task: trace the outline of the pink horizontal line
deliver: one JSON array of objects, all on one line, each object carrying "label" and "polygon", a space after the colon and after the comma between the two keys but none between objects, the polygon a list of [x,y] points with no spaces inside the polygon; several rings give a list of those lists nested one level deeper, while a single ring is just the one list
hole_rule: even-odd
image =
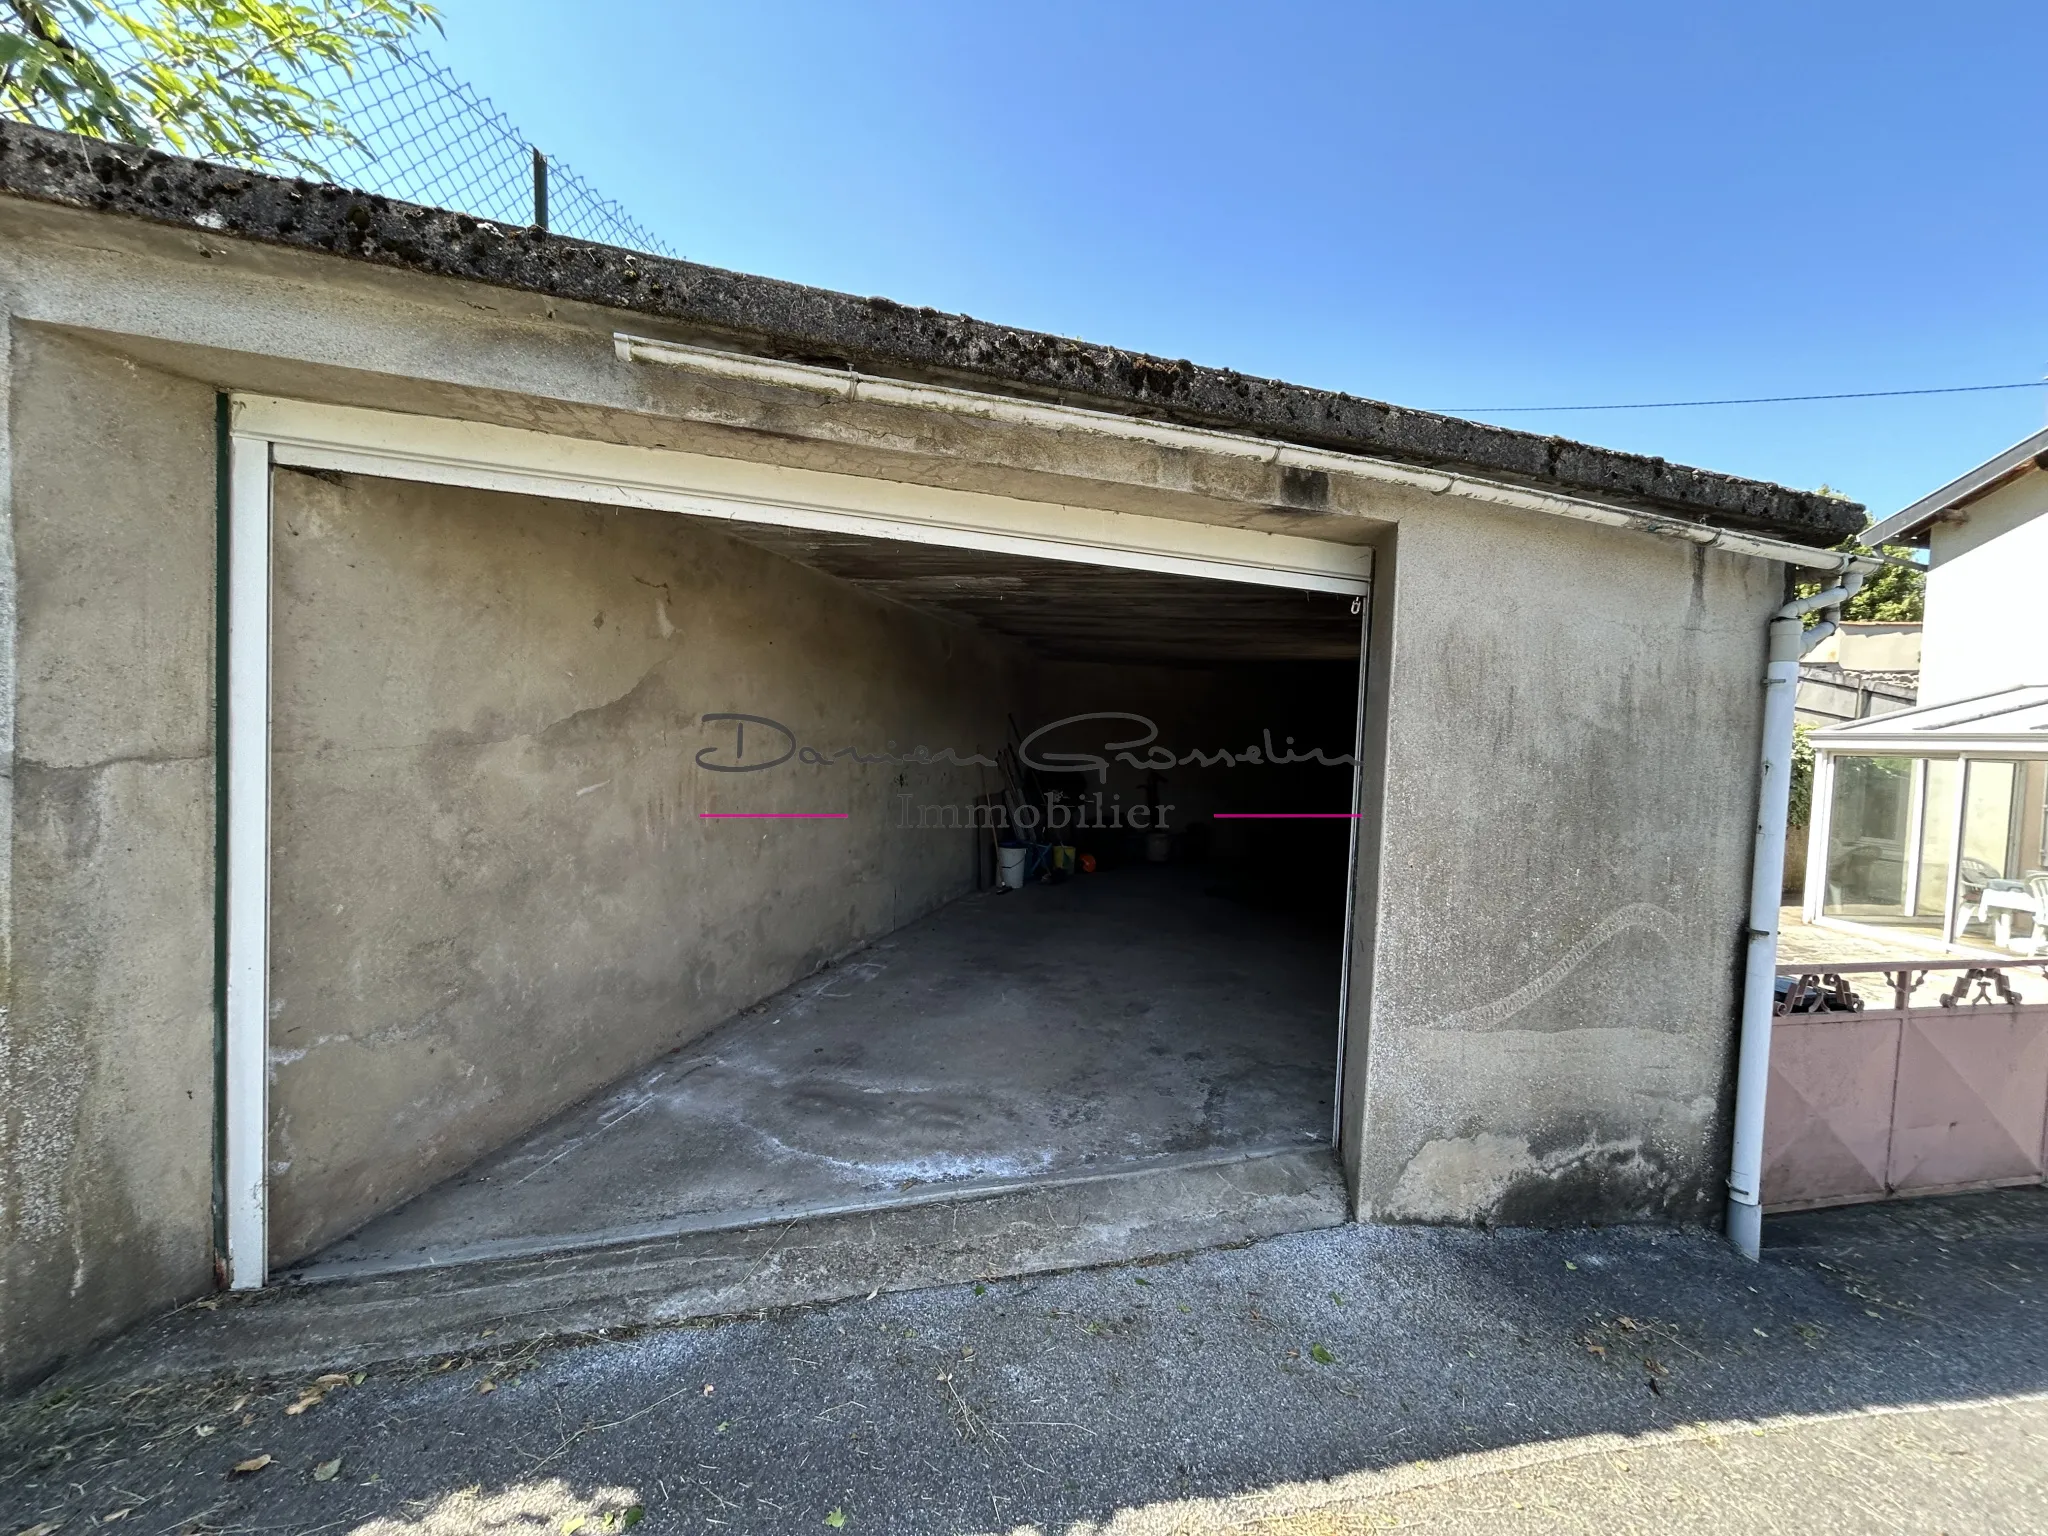
[{"label": "pink horizontal line", "polygon": [[845,819],[850,813],[838,812],[700,812],[700,819]]},{"label": "pink horizontal line", "polygon": [[1293,813],[1214,813],[1214,819],[1358,819],[1358,813],[1316,812],[1297,812]]}]

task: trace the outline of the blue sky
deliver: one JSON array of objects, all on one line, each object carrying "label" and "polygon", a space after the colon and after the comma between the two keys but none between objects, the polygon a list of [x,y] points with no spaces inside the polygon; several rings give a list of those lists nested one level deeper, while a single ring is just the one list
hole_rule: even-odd
[{"label": "blue sky", "polygon": [[1808,487],[1827,481],[1885,514],[2048,422],[2048,391],[1671,411],[1487,416],[1479,407],[1765,395],[2006,382],[2048,376],[2048,201],[2040,193],[2048,6],[1967,4],[1240,4],[684,3],[680,0],[440,0],[447,32],[431,49],[544,146],[694,259],[1486,419]]}]

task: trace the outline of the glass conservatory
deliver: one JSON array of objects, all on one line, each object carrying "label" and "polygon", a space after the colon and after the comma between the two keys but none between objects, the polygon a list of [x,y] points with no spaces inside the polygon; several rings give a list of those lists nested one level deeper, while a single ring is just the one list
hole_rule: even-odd
[{"label": "glass conservatory", "polygon": [[2035,685],[1888,714],[1813,733],[1815,772],[1804,903],[1807,921],[1900,931],[1965,950],[2048,956],[2048,685]]}]

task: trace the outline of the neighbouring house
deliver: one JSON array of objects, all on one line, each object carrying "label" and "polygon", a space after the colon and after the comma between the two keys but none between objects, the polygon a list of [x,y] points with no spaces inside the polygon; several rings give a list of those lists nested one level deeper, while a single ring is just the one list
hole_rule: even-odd
[{"label": "neighbouring house", "polygon": [[1911,707],[1918,698],[1921,626],[1917,623],[1846,621],[1800,660],[1796,718],[1807,726],[1822,727]]},{"label": "neighbouring house", "polygon": [[2026,439],[1917,502],[1873,525],[1863,538],[1871,547],[1896,543],[1928,550],[1919,700],[1938,703],[2048,681],[2048,640],[2041,629],[2044,597],[2048,590],[2048,429]]},{"label": "neighbouring house", "polygon": [[1855,720],[1815,732],[1814,814],[1809,836],[1804,906],[1809,919],[1908,932],[1969,951],[2048,952],[2048,577],[2048,431],[2039,432],[1869,529],[1866,543],[1926,548],[1928,556],[1918,707],[1875,718]]},{"label": "neighbouring house", "polygon": [[229,1286],[362,1278],[811,1223],[813,1259],[855,1220],[952,1223],[899,1269],[874,1225],[847,1288],[1097,1261],[1334,1222],[1717,1222],[1729,1172],[1732,1060],[1759,794],[1767,626],[1797,571],[1840,570],[1861,509],[1837,499],[1173,360],[584,243],[338,188],[0,124],[0,361],[7,993],[0,1060],[0,1377],[25,1380],[156,1310]]}]

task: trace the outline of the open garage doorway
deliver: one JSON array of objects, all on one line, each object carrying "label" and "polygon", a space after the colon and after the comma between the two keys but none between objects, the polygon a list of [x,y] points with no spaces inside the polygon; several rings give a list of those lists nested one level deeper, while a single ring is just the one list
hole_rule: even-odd
[{"label": "open garage doorway", "polygon": [[1143,1170],[1330,1151],[1353,850],[1362,596],[386,479],[280,467],[274,478],[268,1263],[313,1278],[566,1249]]}]

